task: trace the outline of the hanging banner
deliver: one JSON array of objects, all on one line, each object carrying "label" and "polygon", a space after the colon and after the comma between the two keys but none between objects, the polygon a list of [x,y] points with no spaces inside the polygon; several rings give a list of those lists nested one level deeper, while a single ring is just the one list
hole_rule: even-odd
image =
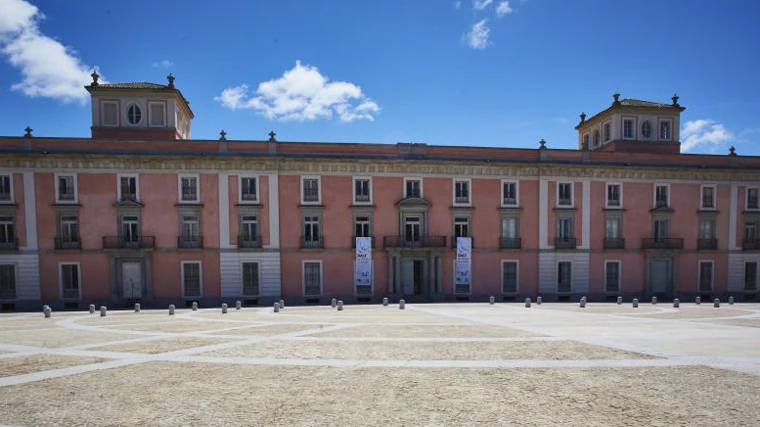
[{"label": "hanging banner", "polygon": [[356,250],[355,273],[356,286],[372,286],[371,273],[372,248],[371,241],[371,237],[356,237]]},{"label": "hanging banner", "polygon": [[455,285],[470,285],[471,269],[471,263],[472,241],[471,237],[457,237],[456,247],[457,249],[455,265]]}]

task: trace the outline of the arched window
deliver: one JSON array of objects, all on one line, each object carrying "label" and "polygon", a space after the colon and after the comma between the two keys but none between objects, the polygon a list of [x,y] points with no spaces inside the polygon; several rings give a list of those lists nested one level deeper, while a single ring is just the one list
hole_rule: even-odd
[{"label": "arched window", "polygon": [[127,109],[127,117],[128,123],[132,125],[136,125],[141,122],[142,116],[141,110],[139,106],[135,104],[131,104]]},{"label": "arched window", "polygon": [[652,127],[650,122],[648,121],[644,121],[642,125],[642,130],[641,128],[642,136],[646,139],[650,139],[652,135]]}]

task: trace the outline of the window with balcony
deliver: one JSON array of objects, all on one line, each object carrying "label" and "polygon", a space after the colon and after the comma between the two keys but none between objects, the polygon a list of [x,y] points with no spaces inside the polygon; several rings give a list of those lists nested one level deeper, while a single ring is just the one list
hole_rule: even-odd
[{"label": "window with balcony", "polygon": [[242,262],[242,294],[245,296],[259,296],[260,292],[259,262]]},{"label": "window with balcony", "polygon": [[606,207],[611,208],[617,208],[622,207],[622,184],[607,184]]},{"label": "window with balcony", "polygon": [[634,139],[634,135],[635,123],[634,119],[626,118],[627,119],[623,119],[623,139]]},{"label": "window with balcony", "polygon": [[56,242],[56,249],[76,249],[80,248],[80,241],[78,221],[78,215],[59,215],[59,236]]},{"label": "window with balcony", "polygon": [[470,204],[470,181],[454,181],[454,204]]},{"label": "window with balcony", "polygon": [[609,215],[605,219],[604,249],[624,249],[624,241],[622,237],[621,217]]},{"label": "window with balcony", "polygon": [[371,237],[370,230],[370,221],[369,217],[365,216],[356,216],[354,222],[354,237]]},{"label": "window with balcony", "polygon": [[368,178],[354,178],[354,203],[367,203],[371,202],[371,180]]},{"label": "window with balcony", "polygon": [[179,240],[178,245],[181,248],[198,248],[202,247],[202,239],[200,229],[200,214],[196,212],[183,212],[181,215],[181,223]]},{"label": "window with balcony", "polygon": [[7,300],[12,300],[17,298],[15,265],[11,264],[0,265],[0,299]]},{"label": "window with balcony", "polygon": [[717,250],[716,227],[716,220],[712,217],[706,218],[700,218],[699,223],[699,232],[698,249],[703,250]]},{"label": "window with balcony", "polygon": [[555,247],[559,249],[572,249],[576,247],[576,240],[573,231],[573,217],[561,217],[556,220],[556,228]]},{"label": "window with balcony", "polygon": [[605,261],[605,292],[610,293],[616,293],[620,292],[620,287],[621,277],[620,273],[621,261]]},{"label": "window with balcony", "polygon": [[196,298],[202,296],[202,270],[200,261],[181,261],[182,275],[182,294],[184,298]]},{"label": "window with balcony", "polygon": [[744,292],[752,292],[757,291],[758,273],[758,262],[746,262],[744,268]]},{"label": "window with balcony", "polygon": [[66,299],[76,299],[80,298],[80,267],[78,263],[61,263],[59,266],[61,298]]},{"label": "window with balcony", "polygon": [[712,292],[713,288],[713,278],[714,280],[713,271],[714,265],[713,261],[699,261],[699,292]]},{"label": "window with balcony", "polygon": [[470,237],[470,231],[469,218],[463,217],[454,217],[454,236],[455,240],[459,237]]},{"label": "window with balcony", "polygon": [[417,179],[405,179],[405,198],[422,198],[422,184],[421,180]]},{"label": "window with balcony", "polygon": [[247,248],[252,248],[261,247],[258,223],[258,217],[255,215],[242,215],[241,218],[239,247]]},{"label": "window with balcony", "polygon": [[715,198],[716,194],[716,187],[711,185],[705,185],[701,187],[701,209],[710,210],[715,209],[716,205]]},{"label": "window with balcony", "polygon": [[302,180],[302,203],[320,203],[320,179],[315,177],[303,177]]},{"label": "window with balcony", "polygon": [[75,203],[77,199],[76,180],[76,175],[68,175],[58,174],[56,177],[56,201],[64,203]]},{"label": "window with balcony", "polygon": [[15,220],[14,216],[10,215],[0,215],[0,250],[13,250],[17,249],[17,243],[15,229]]},{"label": "window with balcony", "polygon": [[567,207],[573,207],[573,183],[558,183],[558,206]]},{"label": "window with balcony", "polygon": [[612,137],[611,132],[611,124],[608,122],[603,125],[604,133],[604,141],[606,142],[610,141]]},{"label": "window with balcony", "polygon": [[323,247],[322,240],[322,236],[320,232],[321,228],[321,217],[314,215],[306,215],[303,220],[303,238],[302,247],[307,248],[319,248]]},{"label": "window with balcony", "polygon": [[503,216],[501,219],[501,230],[500,249],[521,249],[521,241],[518,228],[518,218],[514,216]]},{"label": "window with balcony", "polygon": [[669,232],[669,219],[655,219],[653,225],[653,233],[655,241],[659,241],[667,239],[670,237]]},{"label": "window with balcony", "polygon": [[407,243],[416,243],[420,242],[421,232],[421,222],[420,217],[408,216],[405,219],[404,226],[405,234],[404,238]]},{"label": "window with balcony", "polygon": [[567,261],[557,262],[557,293],[568,293],[572,291],[572,263]]},{"label": "window with balcony", "polygon": [[669,207],[669,186],[665,184],[655,184],[655,208]]},{"label": "window with balcony", "polygon": [[123,215],[121,218],[121,236],[122,240],[126,246],[131,246],[139,244],[139,217],[135,215]]},{"label": "window with balcony", "polygon": [[502,181],[502,206],[507,207],[513,207],[518,206],[518,183],[510,181]]},{"label": "window with balcony", "polygon": [[13,197],[12,182],[11,175],[0,175],[0,202],[13,202]]},{"label": "window with balcony", "polygon": [[760,210],[760,189],[756,188],[747,188],[746,197],[746,210]]},{"label": "window with balcony", "polygon": [[135,175],[119,175],[119,188],[118,201],[131,201],[138,202],[138,177]]},{"label": "window with balcony", "polygon": [[518,261],[502,261],[502,293],[507,294],[514,294],[518,292]]},{"label": "window with balcony", "polygon": [[304,261],[302,269],[303,281],[303,290],[304,296],[318,296],[322,294],[322,265],[321,261]]},{"label": "window with balcony", "polygon": [[240,177],[240,202],[257,202],[258,200],[257,181],[256,177]]},{"label": "window with balcony", "polygon": [[745,221],[744,234],[744,239],[743,246],[745,250],[755,250],[760,249],[760,241],[757,234],[758,226],[757,221]]},{"label": "window with balcony", "polygon": [[199,180],[198,176],[180,176],[180,202],[199,202]]}]

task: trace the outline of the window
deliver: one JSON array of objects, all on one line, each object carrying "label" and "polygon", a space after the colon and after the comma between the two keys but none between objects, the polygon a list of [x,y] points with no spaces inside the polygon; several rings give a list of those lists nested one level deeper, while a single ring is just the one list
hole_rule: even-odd
[{"label": "window", "polygon": [[715,220],[711,218],[704,218],[699,220],[699,239],[704,240],[710,240],[715,239],[716,234],[715,227]]},{"label": "window", "polygon": [[620,272],[620,268],[621,264],[620,261],[605,261],[605,292],[610,293],[616,293],[620,291],[620,281],[621,277]]},{"label": "window", "polygon": [[244,242],[251,242],[259,240],[257,216],[253,215],[243,215],[241,219],[241,235]]},{"label": "window", "polygon": [[584,134],[583,137],[583,146],[587,148],[591,147],[590,146],[589,143],[589,139],[590,139],[588,134]]},{"label": "window", "polygon": [[593,147],[596,148],[600,146],[601,142],[600,138],[600,133],[598,129],[594,131],[594,138]]},{"label": "window", "polygon": [[370,221],[368,216],[356,216],[354,224],[354,237],[371,237],[370,230]]},{"label": "window", "polygon": [[134,215],[125,215],[121,217],[121,236],[125,244],[135,244],[139,242],[139,235],[138,226],[139,220],[138,216]]},{"label": "window", "polygon": [[257,177],[240,177],[240,202],[258,202],[257,183]]},{"label": "window", "polygon": [[758,262],[746,262],[744,270],[744,290],[748,292],[757,291],[757,282]]},{"label": "window", "polygon": [[322,292],[322,277],[321,270],[322,264],[318,261],[303,261],[303,288],[304,296],[319,296]]},{"label": "window", "polygon": [[513,217],[502,217],[501,229],[502,237],[509,238],[513,239],[518,237],[517,218]]},{"label": "window", "polygon": [[102,126],[119,126],[118,117],[118,102],[102,102],[102,113],[101,122]]},{"label": "window", "polygon": [[422,198],[422,185],[421,180],[417,179],[405,179],[405,198]]},{"label": "window", "polygon": [[573,206],[573,197],[572,192],[573,183],[558,183],[558,206]]},{"label": "window", "polygon": [[608,122],[603,125],[604,133],[604,141],[607,142],[611,140],[611,124]]},{"label": "window", "polygon": [[701,209],[715,209],[716,205],[715,204],[715,197],[716,187],[713,185],[702,185],[701,188]]},{"label": "window", "polygon": [[303,226],[303,238],[305,247],[321,247],[320,222],[320,216],[305,216]]},{"label": "window", "polygon": [[458,237],[470,237],[469,230],[469,218],[463,217],[454,217],[454,245]]},{"label": "window", "polygon": [[671,139],[671,122],[668,120],[664,120],[660,121],[660,140],[665,141],[670,141]]},{"label": "window", "polygon": [[557,262],[557,292],[563,293],[572,292],[572,263],[567,261]]},{"label": "window", "polygon": [[119,175],[118,199],[121,201],[138,201],[138,179],[137,175]]},{"label": "window", "polygon": [[572,222],[572,218],[568,217],[564,217],[566,218],[561,218],[557,219],[557,237],[560,239],[568,239],[573,237]]},{"label": "window", "polygon": [[354,203],[367,203],[371,201],[371,180],[368,178],[354,178]]},{"label": "window", "polygon": [[622,207],[622,184],[607,184],[607,191],[606,206],[615,208]]},{"label": "window", "polygon": [[405,217],[405,238],[406,242],[420,242],[420,217]]},{"label": "window", "polygon": [[12,184],[11,175],[0,175],[0,202],[9,202],[13,201],[12,190]]},{"label": "window", "polygon": [[199,202],[199,176],[180,176],[180,202]]},{"label": "window", "polygon": [[650,122],[648,121],[644,121],[642,125],[642,130],[641,128],[642,136],[646,139],[650,139],[652,136],[652,126]]},{"label": "window", "polygon": [[656,219],[654,222],[654,237],[655,241],[660,241],[660,240],[669,238],[669,219]]},{"label": "window", "polygon": [[79,243],[78,218],[76,215],[60,215],[60,230],[61,248],[66,248],[67,246],[78,247]]},{"label": "window", "polygon": [[669,186],[666,184],[655,184],[655,208],[665,207],[669,207]]},{"label": "window", "polygon": [[713,289],[713,261],[699,261],[699,292],[711,292]]},{"label": "window", "polygon": [[745,222],[745,229],[744,238],[745,244],[749,244],[754,245],[756,241],[757,237],[757,223],[753,221],[748,221],[750,222]]},{"label": "window", "polygon": [[470,204],[470,190],[469,192],[470,182],[468,181],[454,181],[454,204]]},{"label": "window", "polygon": [[56,196],[58,202],[76,202],[77,198],[76,181],[76,175],[57,175],[55,176],[56,182]]},{"label": "window", "polygon": [[502,261],[502,293],[509,294],[513,294],[518,292],[518,265],[517,261]]},{"label": "window", "polygon": [[623,139],[634,139],[634,119],[623,119]]},{"label": "window", "polygon": [[760,210],[760,202],[759,195],[760,189],[756,188],[747,188],[746,203],[746,210]]},{"label": "window", "polygon": [[181,215],[181,224],[179,242],[179,246],[185,248],[197,248],[202,246],[202,239],[200,233],[200,216],[198,212],[183,212]]},{"label": "window", "polygon": [[259,267],[259,262],[242,262],[242,294],[245,296],[258,296],[260,292]]},{"label": "window", "polygon": [[0,248],[15,248],[16,244],[15,223],[13,215],[2,215],[0,218]]},{"label": "window", "polygon": [[502,183],[502,206],[518,206],[518,182],[504,181]]},{"label": "window", "polygon": [[142,118],[142,112],[139,106],[135,104],[132,104],[127,107],[127,120],[130,125],[137,125],[141,122]]},{"label": "window", "polygon": [[320,193],[319,189],[320,185],[320,179],[315,177],[311,178],[302,178],[302,202],[307,203],[318,203],[320,200]]},{"label": "window", "polygon": [[620,217],[607,217],[605,220],[605,239],[619,239],[621,236]]},{"label": "window", "polygon": [[59,267],[61,294],[61,298],[75,299],[80,298],[80,280],[79,263],[61,263]]},{"label": "window", "polygon": [[9,300],[17,298],[16,287],[15,265],[11,264],[6,264],[4,265],[0,265],[0,299],[4,299]]},{"label": "window", "polygon": [[202,282],[201,263],[198,261],[181,261],[182,277],[183,297],[188,298],[201,297],[202,293]]},{"label": "window", "polygon": [[166,126],[165,113],[165,104],[162,102],[149,102],[150,122],[150,127],[162,127]]}]

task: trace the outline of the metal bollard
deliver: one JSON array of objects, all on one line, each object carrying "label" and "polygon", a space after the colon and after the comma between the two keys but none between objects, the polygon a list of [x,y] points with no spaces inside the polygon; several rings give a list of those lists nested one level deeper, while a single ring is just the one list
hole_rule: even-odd
[{"label": "metal bollard", "polygon": [[386,297],[384,298],[383,299],[383,306],[388,306],[388,298]]},{"label": "metal bollard", "polygon": [[714,308],[719,308],[720,306],[720,299],[716,298],[714,300]]},{"label": "metal bollard", "polygon": [[580,308],[585,308],[587,301],[585,296],[581,298],[580,301],[579,306],[580,304]]},{"label": "metal bollard", "polygon": [[340,300],[338,301],[337,302],[337,310],[339,311],[343,311],[343,302],[344,301]]},{"label": "metal bollard", "polygon": [[680,306],[680,300],[677,298],[676,297],[673,301],[673,307],[675,308],[679,308]]},{"label": "metal bollard", "polygon": [[282,309],[286,308],[285,307],[285,302],[282,298],[279,302],[281,310]]},{"label": "metal bollard", "polygon": [[728,301],[729,305],[733,305],[734,303],[734,297],[732,296],[731,295],[728,299]]},{"label": "metal bollard", "polygon": [[52,315],[52,311],[50,307],[46,305],[43,309],[44,317],[46,318],[50,318]]},{"label": "metal bollard", "polygon": [[701,303],[701,297],[697,296],[695,299],[695,303],[696,305],[700,305]]},{"label": "metal bollard", "polygon": [[530,308],[531,306],[531,300],[530,298],[526,298],[525,301],[525,306],[526,308]]},{"label": "metal bollard", "polygon": [[136,303],[134,307],[134,311],[137,313],[138,313],[142,310],[141,309],[140,303]]},{"label": "metal bollard", "polygon": [[539,296],[537,296],[537,300],[536,301],[537,305],[541,305],[542,303],[542,298],[539,294]]},{"label": "metal bollard", "polygon": [[106,317],[107,313],[107,307],[105,306],[101,306],[100,309],[100,317]]},{"label": "metal bollard", "polygon": [[639,300],[636,298],[634,298],[632,302],[632,307],[634,308],[638,308],[639,304]]},{"label": "metal bollard", "polygon": [[399,302],[399,309],[404,310],[405,308],[405,300],[403,299],[402,298]]},{"label": "metal bollard", "polygon": [[169,315],[174,315],[175,313],[175,305],[171,304],[169,306]]},{"label": "metal bollard", "polygon": [[622,305],[623,300],[622,296],[618,296],[617,299],[617,305]]},{"label": "metal bollard", "polygon": [[96,310],[96,308],[94,304],[90,304],[89,306],[89,310],[90,314],[94,314]]},{"label": "metal bollard", "polygon": [[228,309],[228,305],[225,303],[223,303],[221,309],[222,307],[222,314],[227,314]]},{"label": "metal bollard", "polygon": [[489,300],[489,304],[492,305],[494,305],[495,301],[495,297],[494,296],[490,296]]},{"label": "metal bollard", "polygon": [[198,307],[198,303],[197,302],[193,302],[192,305],[192,311],[197,311]]},{"label": "metal bollard", "polygon": [[242,305],[241,302],[242,301],[236,301],[236,310],[241,310]]},{"label": "metal bollard", "polygon": [[332,308],[336,308],[337,304],[337,299],[333,298],[331,301],[331,306]]},{"label": "metal bollard", "polygon": [[278,302],[274,302],[273,307],[273,309],[274,313],[278,313],[280,310],[280,306]]},{"label": "metal bollard", "polygon": [[652,305],[656,305],[657,303],[657,298],[658,297],[654,296],[652,298]]}]

